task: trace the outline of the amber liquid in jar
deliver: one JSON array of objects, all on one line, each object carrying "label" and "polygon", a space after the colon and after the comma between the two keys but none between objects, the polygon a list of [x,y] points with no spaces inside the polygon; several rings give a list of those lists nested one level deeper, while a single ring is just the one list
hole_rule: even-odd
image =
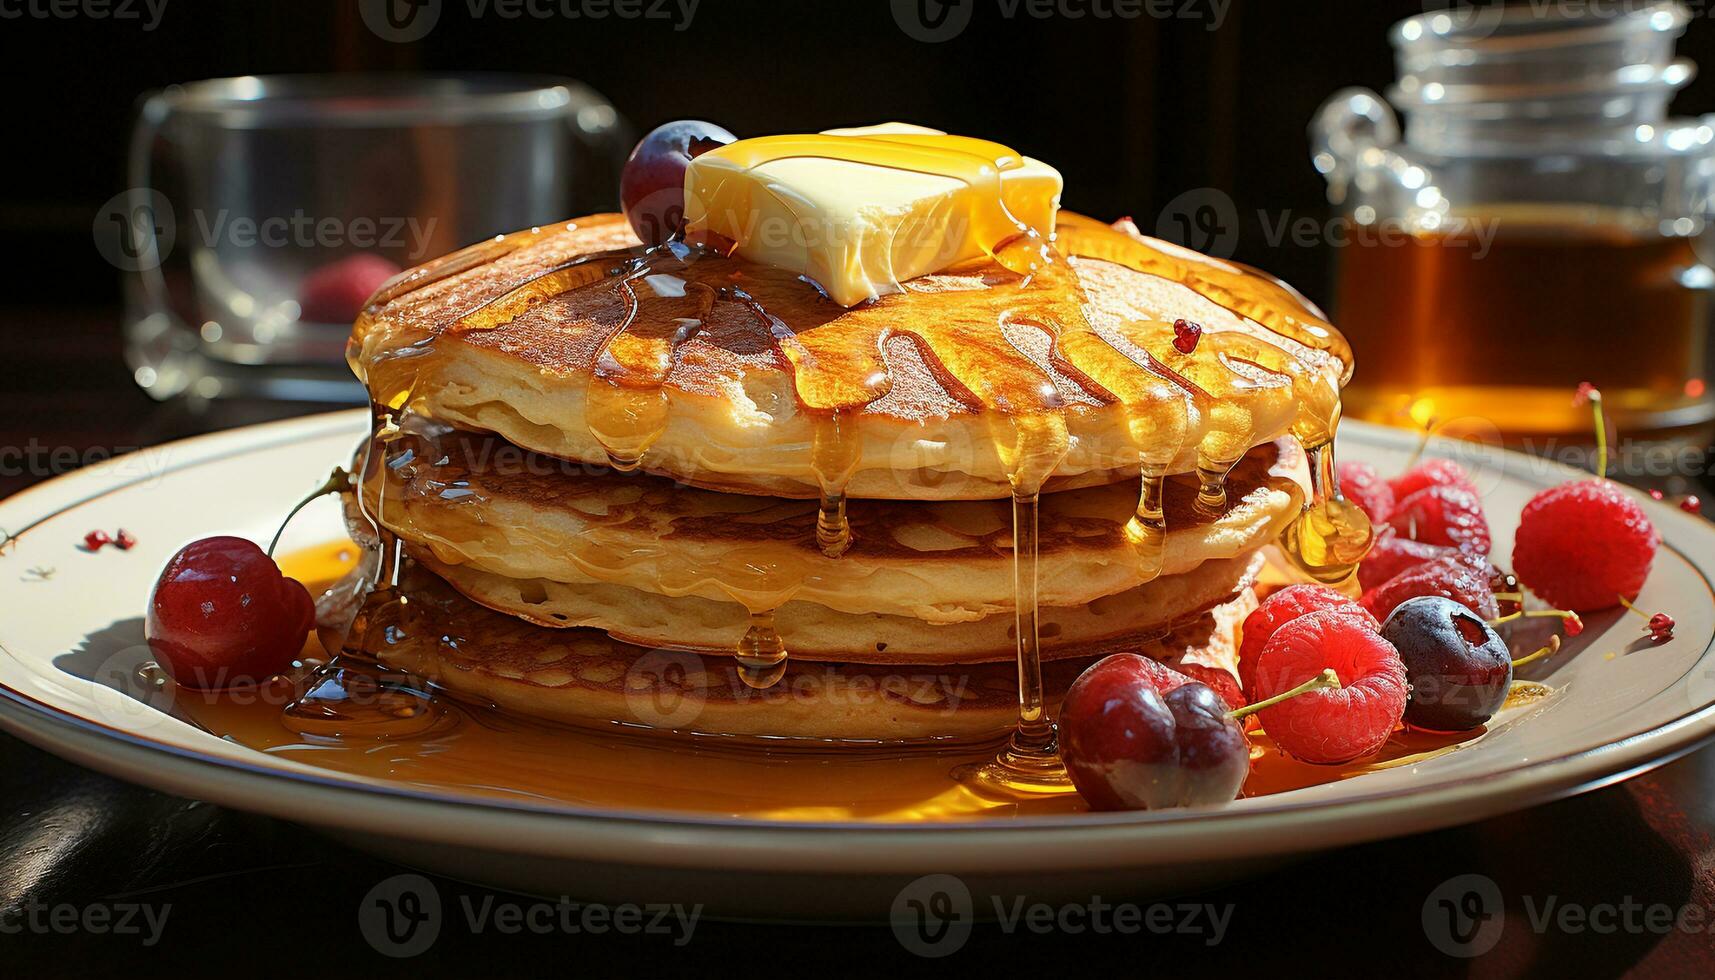
[{"label": "amber liquid in jar", "polygon": [[1521,205],[1486,208],[1454,218],[1444,231],[1384,236],[1353,231],[1351,243],[1340,251],[1335,320],[1354,348],[1358,371],[1344,396],[1345,415],[1387,424],[1410,425],[1437,418],[1451,435],[1502,436],[1512,442],[1550,438],[1587,439],[1591,426],[1588,408],[1574,408],[1570,395],[1581,381],[1600,387],[1612,424],[1629,436],[1641,438],[1706,438],[1715,409],[1706,381],[1705,341],[1711,273],[1696,254],[1693,237],[1665,233],[1658,224],[1624,212],[1583,206]]}]

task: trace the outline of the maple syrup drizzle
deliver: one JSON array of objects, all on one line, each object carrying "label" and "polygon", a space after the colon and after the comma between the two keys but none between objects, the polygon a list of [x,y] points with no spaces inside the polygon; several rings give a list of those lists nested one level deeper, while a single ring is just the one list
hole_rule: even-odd
[{"label": "maple syrup drizzle", "polygon": [[[1280,541],[1292,561],[1317,580],[1349,588],[1370,536],[1361,511],[1339,497],[1331,443],[1338,420],[1337,374],[1349,372],[1350,354],[1342,339],[1283,285],[1237,266],[1169,253],[1088,219],[1064,215],[1057,243],[1070,255],[1106,260],[1183,283],[1218,305],[1275,333],[1278,344],[1239,330],[1208,330],[1190,355],[1175,350],[1170,323],[1131,325],[1136,342],[1092,326],[1076,276],[1048,238],[1015,223],[999,202],[997,144],[955,138],[886,136],[858,152],[887,165],[942,173],[953,167],[969,182],[994,181],[996,209],[978,217],[994,225],[994,261],[1023,277],[1015,288],[987,288],[946,296],[946,314],[901,330],[883,302],[844,311],[840,334],[793,329],[736,284],[736,272],[712,286],[690,268],[702,248],[683,244],[583,255],[528,280],[459,318],[456,330],[495,330],[542,302],[581,288],[612,288],[626,312],[597,355],[587,410],[591,432],[616,469],[635,469],[666,426],[665,386],[678,345],[691,338],[717,302],[738,302],[751,311],[791,369],[794,394],[814,425],[810,464],[820,492],[815,544],[823,554],[836,558],[851,545],[844,491],[861,458],[851,421],[887,392],[891,383],[881,349],[892,335],[910,336],[948,393],[999,422],[996,436],[1013,494],[1022,748],[1053,746],[1042,698],[1037,626],[1035,533],[1038,493],[1067,453],[1065,402],[1044,369],[995,327],[1010,320],[1040,327],[1048,334],[1048,360],[1077,393],[1097,404],[1123,404],[1140,474],[1139,503],[1127,530],[1145,574],[1159,574],[1166,531],[1160,489],[1195,417],[1205,422],[1195,453],[1200,505],[1214,514],[1226,508],[1226,476],[1262,432],[1278,431],[1290,420],[1311,461],[1309,502]],[[709,579],[750,611],[751,622],[736,652],[748,682],[765,686],[783,673],[787,646],[773,625],[773,611],[792,597],[808,572],[759,556],[722,569],[701,568],[661,584],[666,594],[684,594]],[[825,155],[813,137],[782,137],[776,145],[746,148],[758,163],[791,155]],[[469,249],[469,255],[417,280],[417,287],[493,258]],[[415,383],[380,386],[387,407],[404,410]],[[529,242],[509,236],[484,245],[502,254]],[[396,353],[401,361],[423,354],[432,338]],[[651,282],[656,276],[683,289],[663,295]]]},{"label": "maple syrup drizzle", "polygon": [[[410,598],[399,589],[404,557],[398,537],[378,518],[364,510],[364,483],[385,479],[381,469],[388,465],[387,447],[399,433],[391,407],[371,402],[371,429],[358,475],[358,505],[376,538],[375,577],[358,601],[351,623],[338,634],[335,649],[340,651],[301,680],[297,695],[281,712],[281,724],[302,736],[395,738],[422,735],[448,720],[446,705],[425,680],[381,663],[378,653]],[[375,497],[385,505],[384,494]]]}]

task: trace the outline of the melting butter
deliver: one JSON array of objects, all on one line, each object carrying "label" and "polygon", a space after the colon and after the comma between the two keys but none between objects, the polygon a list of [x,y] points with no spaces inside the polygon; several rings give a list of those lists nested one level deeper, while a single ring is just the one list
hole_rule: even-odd
[{"label": "melting butter", "polygon": [[813,281],[832,300],[846,307],[901,289],[902,283],[984,255],[995,256],[1002,245],[1023,235],[1046,243],[1052,236],[1062,188],[1060,173],[999,143],[894,123],[871,127],[741,140],[700,155],[690,163],[685,179],[686,221],[689,234],[712,233],[735,243],[735,253],[749,260],[792,271]]}]

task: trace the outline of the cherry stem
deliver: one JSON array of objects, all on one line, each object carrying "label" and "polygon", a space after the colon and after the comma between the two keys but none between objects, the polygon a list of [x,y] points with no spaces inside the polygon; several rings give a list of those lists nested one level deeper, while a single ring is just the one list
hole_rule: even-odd
[{"label": "cherry stem", "polygon": [[1508,615],[1489,620],[1488,623],[1491,627],[1500,625],[1523,618],[1558,618],[1564,620],[1575,618],[1578,614],[1572,611],[1562,610],[1546,610],[1526,611],[1522,610]]},{"label": "cherry stem", "polygon": [[1622,595],[1617,596],[1618,600],[1627,610],[1643,619],[1647,622],[1651,620],[1651,615],[1638,609]]},{"label": "cherry stem", "polygon": [[295,504],[287,514],[271,540],[266,553],[272,557],[284,531],[291,521],[303,508],[316,499],[329,493],[346,491],[352,487],[351,475],[343,468],[336,467],[322,485]]},{"label": "cherry stem", "polygon": [[1236,720],[1240,720],[1259,711],[1303,694],[1317,690],[1342,687],[1341,681],[1333,669],[1325,668],[1320,674],[1292,689],[1232,711],[1229,715]]},{"label": "cherry stem", "polygon": [[1607,470],[1607,444],[1605,420],[1600,392],[1592,389],[1587,397],[1593,410],[1597,455],[1596,475],[1605,478]]},{"label": "cherry stem", "polygon": [[1439,421],[1435,416],[1429,416],[1425,421],[1417,444],[1413,453],[1404,466],[1403,470],[1410,470],[1416,466],[1425,453],[1435,428]]},{"label": "cherry stem", "polygon": [[1515,669],[1522,666],[1553,655],[1561,649],[1561,643],[1559,635],[1553,635],[1546,646],[1522,658],[1512,661],[1512,665]]}]

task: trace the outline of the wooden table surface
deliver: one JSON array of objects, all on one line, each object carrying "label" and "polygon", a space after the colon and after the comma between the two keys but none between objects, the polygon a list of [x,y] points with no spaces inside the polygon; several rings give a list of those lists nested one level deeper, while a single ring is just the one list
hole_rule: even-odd
[{"label": "wooden table surface", "polygon": [[[1191,898],[1232,913],[1221,942],[1210,944],[1210,934],[1026,933],[981,923],[948,960],[921,959],[905,949],[888,926],[702,922],[683,946],[665,935],[506,935],[448,925],[430,951],[411,960],[386,959],[364,939],[357,909],[372,887],[400,871],[293,825],[148,791],[92,773],[0,735],[0,963],[10,978],[155,973],[263,977],[408,971],[418,977],[559,974],[650,976],[689,969],[699,974],[1007,972],[1014,977],[1096,970],[1131,975],[1204,974],[1418,976],[1715,976],[1715,749],[1704,749],[1646,775],[1557,803],[1464,827],[1341,850]],[[119,356],[114,313],[19,309],[0,313],[9,352],[0,398],[0,496],[118,450],[327,406],[228,404],[201,410],[153,403],[133,386]],[[1487,877],[1502,899],[1505,921],[1491,950],[1475,958],[1450,957],[1436,901],[1461,874]],[[157,938],[54,928],[55,909],[128,906],[171,907]],[[443,907],[520,899],[451,881],[437,881]]]}]

